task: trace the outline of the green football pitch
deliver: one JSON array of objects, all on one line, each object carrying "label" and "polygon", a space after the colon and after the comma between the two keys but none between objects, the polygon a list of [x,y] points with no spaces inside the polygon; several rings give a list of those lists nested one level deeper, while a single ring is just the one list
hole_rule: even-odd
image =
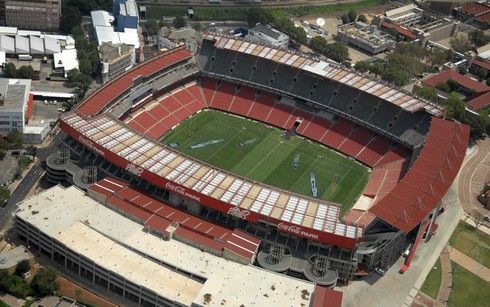
[{"label": "green football pitch", "polygon": [[[175,146],[178,151],[227,171],[273,186],[308,196],[312,196],[310,174],[315,173],[319,199],[340,203],[342,207],[342,214],[346,213],[353,205],[363,190],[369,178],[369,169],[361,164],[346,157],[326,147],[303,138],[296,136],[286,140],[283,136],[285,131],[252,120],[213,110],[205,110],[185,120],[174,129],[161,138],[161,142]],[[293,167],[293,162],[297,157],[299,161],[296,168]],[[206,142],[222,140],[211,145]],[[192,145],[205,145],[197,148],[191,148]]]}]

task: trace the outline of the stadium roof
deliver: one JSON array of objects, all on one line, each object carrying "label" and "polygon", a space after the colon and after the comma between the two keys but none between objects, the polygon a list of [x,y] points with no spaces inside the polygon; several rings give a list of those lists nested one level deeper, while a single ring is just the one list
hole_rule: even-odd
[{"label": "stadium roof", "polygon": [[263,58],[300,69],[306,70],[318,75],[328,78],[381,98],[410,112],[415,112],[423,109],[427,112],[433,115],[438,116],[442,114],[443,108],[440,106],[393,87],[378,80],[372,79],[353,70],[348,69],[344,66],[336,65],[310,58],[302,54],[298,54],[290,51],[248,42],[239,38],[213,34],[206,34],[203,39],[215,41],[215,48],[226,49],[252,55]]},{"label": "stadium roof", "polygon": [[109,159],[118,166],[129,170],[153,183],[219,211],[254,222],[260,220],[275,226],[281,231],[295,234],[302,237],[326,243],[333,243],[348,248],[353,248],[358,238],[362,237],[362,229],[339,222],[340,206],[278,189],[231,174],[184,155],[135,132],[123,123],[103,115],[89,119],[85,119],[74,113],[65,115],[61,118],[63,128],[74,138],[82,141],[99,154]]},{"label": "stadium roof", "polygon": [[123,93],[132,87],[134,79],[140,76],[148,77],[161,70],[169,66],[190,58],[192,55],[190,51],[182,48],[177,48],[149,60],[125,73],[125,74],[113,80],[103,87],[94,93],[78,107],[77,112],[86,116],[94,116],[103,110],[106,106]]},{"label": "stadium roof", "polygon": [[[218,305],[224,301],[230,306],[299,306],[303,304],[309,306],[315,291],[315,286],[308,282],[248,265],[243,265],[214,255],[172,239],[167,241],[145,231],[141,225],[98,203],[73,186],[65,189],[58,185],[23,201],[19,206],[17,216],[86,258],[129,281],[133,282],[186,306],[195,305],[204,305],[203,300],[206,294],[212,295],[210,305]],[[205,281],[197,281],[188,275],[201,276]],[[311,294],[305,297],[305,290]],[[161,266],[158,262],[166,264]]]},{"label": "stadium roof", "polygon": [[469,138],[469,126],[433,117],[427,140],[416,161],[396,187],[392,189],[389,193],[371,207],[369,211],[389,224],[405,232],[409,232],[415,227],[435,208],[447,191],[458,173],[466,152]]}]

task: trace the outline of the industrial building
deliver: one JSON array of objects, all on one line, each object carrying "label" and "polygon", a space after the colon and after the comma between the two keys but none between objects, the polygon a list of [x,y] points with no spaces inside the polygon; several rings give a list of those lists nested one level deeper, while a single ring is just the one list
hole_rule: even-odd
[{"label": "industrial building", "polygon": [[383,52],[392,48],[397,43],[392,36],[381,31],[377,26],[371,25],[361,22],[355,22],[348,24],[338,26],[337,38],[338,40],[347,44],[353,45],[373,55]]},{"label": "industrial building", "polygon": [[51,32],[56,32],[59,30],[59,26],[61,15],[61,0],[5,0],[5,17],[6,25],[12,27],[16,27],[33,30],[39,30]]},{"label": "industrial building", "polygon": [[105,83],[123,73],[132,67],[135,63],[135,55],[134,46],[125,44],[114,44],[105,42],[99,48],[99,54],[100,60],[102,64],[102,69],[101,71],[103,83]]},{"label": "industrial building", "polygon": [[412,3],[392,10],[387,11],[382,15],[376,15],[372,23],[386,30],[390,33],[396,33],[397,37],[403,39],[412,41],[418,39],[420,44],[424,47],[430,39],[430,41],[438,41],[454,35],[459,29],[459,22],[422,10]]},{"label": "industrial building", "polygon": [[72,69],[78,69],[79,65],[77,57],[77,51],[75,47],[75,42],[72,36],[66,35],[57,35],[45,34],[39,31],[21,30],[15,27],[0,27],[0,65],[4,65],[8,58],[20,59],[28,64],[32,65],[29,61],[36,58],[41,59],[45,57],[53,58],[53,65],[55,69],[64,73]]}]

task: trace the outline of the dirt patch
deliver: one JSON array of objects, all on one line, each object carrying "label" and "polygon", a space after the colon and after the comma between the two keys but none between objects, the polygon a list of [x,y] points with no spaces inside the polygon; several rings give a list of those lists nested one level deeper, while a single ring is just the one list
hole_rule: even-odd
[{"label": "dirt patch", "polygon": [[99,306],[108,307],[114,307],[119,306],[112,303],[91,292],[84,288],[83,288],[61,276],[58,276],[57,281],[59,285],[58,293],[71,298],[81,301],[83,303],[87,303],[99,307]]}]

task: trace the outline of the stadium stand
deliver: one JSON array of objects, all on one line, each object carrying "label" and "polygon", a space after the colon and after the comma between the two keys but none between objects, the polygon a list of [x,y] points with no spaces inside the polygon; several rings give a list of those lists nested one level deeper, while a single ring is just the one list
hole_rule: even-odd
[{"label": "stadium stand", "polygon": [[376,136],[362,127],[355,127],[351,122],[342,119],[332,122],[318,115],[313,114],[298,107],[293,108],[275,100],[275,96],[263,91],[258,94],[256,90],[242,85],[239,92],[235,92],[236,88],[231,82],[219,81],[220,86],[218,87],[218,81],[204,77],[202,83],[206,99],[210,99],[207,104],[212,108],[237,114],[270,124],[285,130],[291,129],[296,119],[301,119],[301,123],[297,128],[297,133],[346,154],[371,167],[391,162],[397,159],[402,159],[407,156],[408,151],[403,152],[402,146],[395,147],[393,152],[389,141],[383,136]]},{"label": "stadium stand", "polygon": [[186,49],[182,48],[177,48],[162,54],[142,64],[137,66],[110,82],[105,86],[101,88],[88,97],[76,110],[81,114],[87,116],[92,116],[97,114],[107,107],[109,102],[114,102],[119,97],[128,91],[133,85],[136,78],[144,78],[149,79],[154,75],[165,69],[191,58],[192,53]]},{"label": "stadium stand", "polygon": [[199,87],[194,83],[190,83],[171,92],[170,94],[153,101],[153,103],[147,103],[144,108],[133,114],[134,115],[126,119],[126,123],[134,129],[154,139],[158,139],[176,125],[191,115],[206,107],[205,103],[201,95]]},{"label": "stadium stand", "polygon": [[146,195],[131,187],[125,182],[112,178],[105,178],[89,187],[89,195],[126,216],[144,225],[147,229],[168,240],[172,237],[207,251],[247,264],[254,262],[260,242],[258,239],[237,229],[233,230],[227,229],[211,223],[173,207]]},{"label": "stadium stand", "polygon": [[[429,112],[439,115],[442,110],[429,102],[414,98],[377,81],[370,80],[365,77],[344,69],[336,67],[328,69],[322,69],[321,75],[305,70],[307,68],[313,70],[309,65],[317,64],[316,61],[296,55],[290,55],[289,60],[282,60],[288,53],[268,47],[251,50],[251,46],[230,49],[230,44],[238,41],[230,39],[217,39],[211,35],[203,41],[203,47],[200,52],[200,60],[201,70],[205,75],[243,82],[247,82],[252,85],[274,90],[282,95],[305,99],[311,101],[336,114],[364,126],[370,130],[374,130],[408,146],[412,147],[422,144],[427,131],[430,118]],[[240,65],[239,71],[234,69],[230,73],[230,66]],[[353,107],[357,100],[363,107]],[[251,59],[249,54],[255,55],[255,62]],[[248,65],[241,65],[242,58]],[[394,123],[393,118],[398,115],[398,119]],[[297,74],[298,67],[304,67]],[[365,112],[370,108],[372,112]]]},{"label": "stadium stand", "polygon": [[386,195],[371,207],[369,211],[389,224],[405,232],[412,230],[436,205],[440,201],[455,178],[463,161],[469,138],[469,127],[464,125],[433,117],[427,140],[417,159],[400,182]]}]

